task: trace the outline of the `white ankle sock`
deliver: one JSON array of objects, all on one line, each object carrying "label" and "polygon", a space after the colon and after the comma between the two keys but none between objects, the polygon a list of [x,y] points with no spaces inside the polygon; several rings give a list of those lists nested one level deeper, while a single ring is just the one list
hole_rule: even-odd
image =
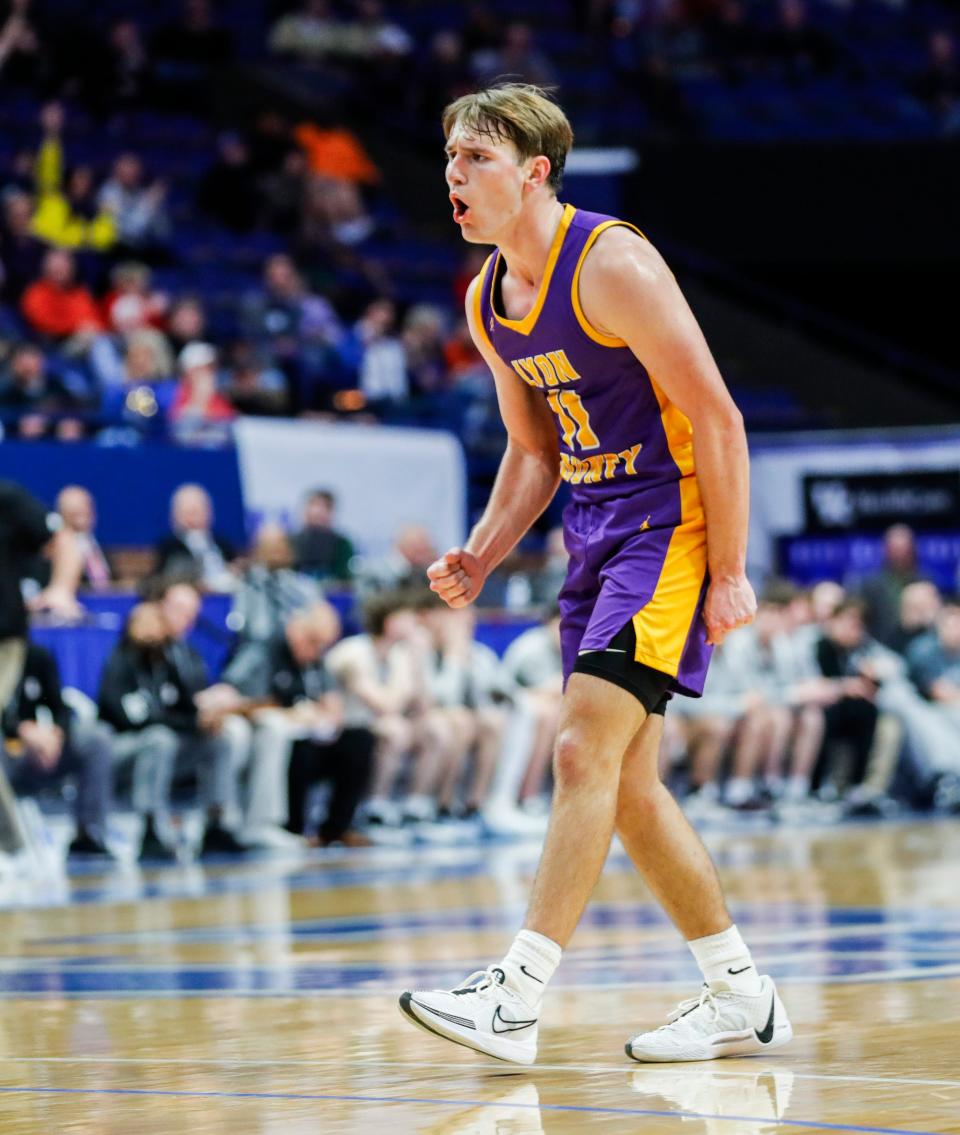
[{"label": "white ankle sock", "polygon": [[798,775],[791,775],[787,783],[786,795],[788,800],[795,801],[805,800],[810,795],[810,781],[809,777]]},{"label": "white ankle sock", "polygon": [[749,995],[757,995],[761,989],[760,978],[749,951],[736,926],[732,926],[723,932],[689,941],[688,945],[707,983],[721,981],[734,990]]},{"label": "white ankle sock", "polygon": [[521,930],[517,935],[510,949],[501,964],[505,977],[505,983],[522,997],[527,1004],[534,1008],[538,1006],[547,984],[552,977],[561,959],[562,949],[556,942],[534,931]]},{"label": "white ankle sock", "polygon": [[744,777],[733,777],[728,780],[724,796],[725,800],[728,804],[735,805],[743,804],[753,796],[754,788],[752,779]]}]

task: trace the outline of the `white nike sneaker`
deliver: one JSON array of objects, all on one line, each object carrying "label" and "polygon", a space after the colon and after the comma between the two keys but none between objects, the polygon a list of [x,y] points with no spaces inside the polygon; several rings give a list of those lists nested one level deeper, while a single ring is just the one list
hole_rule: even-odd
[{"label": "white nike sneaker", "polygon": [[704,986],[700,996],[683,1002],[669,1015],[669,1023],[649,1032],[639,1034],[627,1042],[625,1049],[627,1055],[640,1062],[671,1062],[712,1060],[720,1057],[756,1054],[784,1046],[793,1037],[792,1028],[771,977],[763,975],[761,993],[751,996],[732,990],[726,983],[718,981]]},{"label": "white nike sneaker", "polygon": [[504,971],[497,966],[468,976],[462,986],[450,991],[441,990],[405,992],[399,998],[400,1008],[409,1019],[425,1030],[446,1039],[502,1060],[528,1065],[533,1063],[537,1055],[538,1015],[517,993],[504,985]]}]

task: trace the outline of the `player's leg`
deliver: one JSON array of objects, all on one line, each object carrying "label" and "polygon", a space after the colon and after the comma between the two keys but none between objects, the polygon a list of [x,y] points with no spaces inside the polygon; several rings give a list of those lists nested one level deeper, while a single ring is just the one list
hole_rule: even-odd
[{"label": "player's leg", "polygon": [[322,761],[321,747],[311,739],[298,739],[291,745],[287,767],[287,790],[288,810],[287,829],[292,833],[301,837],[305,836],[306,808],[311,789],[321,778],[320,768]]},{"label": "player's leg", "polygon": [[497,763],[501,753],[507,724],[507,715],[501,707],[494,705],[479,707],[475,712],[476,742],[474,757],[474,767],[464,801],[465,813],[469,815],[479,812],[487,800]]},{"label": "player's leg", "polygon": [[421,1028],[499,1058],[527,1064],[535,1059],[540,998],[579,919],[602,870],[612,836],[623,753],[645,718],[644,706],[628,691],[593,674],[573,673],[567,686],[554,756],[554,799],[551,819],[524,926],[501,963],[471,977],[457,990],[404,993],[400,1008]]},{"label": "player's leg", "polygon": [[[384,713],[374,719],[372,727],[376,742],[374,771],[368,796],[362,808],[366,824],[377,826],[399,820],[399,813],[392,801],[392,795],[405,761],[415,747],[415,735],[413,723],[398,713]],[[428,780],[433,771],[428,769]]]},{"label": "player's leg", "polygon": [[374,737],[370,730],[363,728],[346,728],[335,741],[317,747],[317,762],[314,771],[316,778],[330,780],[331,792],[327,805],[327,813],[317,833],[321,847],[341,841],[348,845],[358,845],[359,834],[351,830],[356,809],[369,782],[374,762]]},{"label": "player's leg", "polygon": [[787,787],[787,799],[794,801],[804,801],[809,795],[814,769],[823,741],[825,726],[824,710],[819,705],[809,704],[801,707],[796,713],[795,727],[790,753],[789,777]]},{"label": "player's leg", "polygon": [[646,717],[644,708],[631,693],[593,674],[573,673],[568,684],[554,754],[554,799],[549,827],[524,926],[564,947],[572,935],[607,857],[614,824],[623,754]]},{"label": "player's leg", "polygon": [[454,815],[457,809],[457,793],[463,777],[468,755],[477,738],[477,723],[475,711],[463,706],[449,706],[433,710],[442,723],[443,749],[445,756],[437,793],[438,814],[448,817]]},{"label": "player's leg", "polygon": [[519,800],[523,802],[530,797],[536,797],[542,790],[558,730],[562,700],[559,690],[533,690],[528,692],[528,700],[534,715],[535,729],[528,762],[519,791]]},{"label": "player's leg", "polygon": [[724,756],[730,744],[737,725],[736,717],[725,717],[718,714],[711,714],[706,716],[693,718],[690,722],[688,749],[690,757],[690,795],[687,801],[688,806],[695,801],[698,805],[718,803],[720,794],[720,774]]},{"label": "player's leg", "polygon": [[763,774],[764,784],[773,796],[782,795],[784,784],[784,769],[788,755],[788,749],[794,725],[793,714],[789,707],[777,705],[768,707],[770,722],[770,730],[767,749],[763,761]]},{"label": "player's leg", "polygon": [[412,752],[412,764],[408,792],[401,805],[403,820],[407,823],[431,821],[436,817],[438,798],[443,780],[452,762],[456,760],[456,754],[451,752],[450,729],[442,710],[433,707],[418,715],[414,721],[414,746]]},{"label": "player's leg", "polygon": [[626,1050],[634,1059],[654,1061],[699,1060],[759,1051],[785,1044],[793,1034],[771,979],[758,975],[748,951],[730,917],[716,870],[703,844],[658,776],[658,753],[663,730],[662,715],[653,712],[638,732],[625,755],[621,771],[616,816],[616,827],[625,848],[652,892],[689,944],[706,981],[702,997],[684,1003],[670,1025],[632,1038]]},{"label": "player's leg", "polygon": [[771,743],[771,721],[769,707],[761,701],[747,710],[740,723],[735,743],[731,771],[724,790],[724,800],[730,807],[749,810],[758,803],[755,778],[760,770]]},{"label": "player's leg", "polygon": [[619,781],[616,817],[616,829],[625,849],[657,900],[686,939],[691,940],[725,930],[731,923],[715,868],[703,844],[669,791],[660,780],[657,768],[658,753],[663,729],[663,715],[652,713],[632,741],[624,758]]},{"label": "player's leg", "polygon": [[273,833],[284,830],[289,818],[288,773],[293,744],[302,736],[302,728],[290,720],[286,714],[276,709],[264,709],[256,713],[253,723],[245,825],[253,843],[262,840],[267,846],[288,842],[281,836],[279,841],[273,838]]}]

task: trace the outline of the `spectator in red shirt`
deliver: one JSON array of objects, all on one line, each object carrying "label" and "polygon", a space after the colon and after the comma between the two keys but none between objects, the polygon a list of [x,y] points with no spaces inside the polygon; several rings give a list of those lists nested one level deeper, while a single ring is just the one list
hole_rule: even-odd
[{"label": "spectator in red shirt", "polygon": [[180,354],[178,361],[181,377],[169,414],[172,433],[176,440],[186,445],[211,446],[226,444],[231,437],[230,424],[236,416],[235,408],[217,391],[216,349],[208,343],[194,342],[186,346]]},{"label": "spectator in red shirt", "polygon": [[89,290],[75,280],[75,261],[70,253],[62,249],[51,249],[44,258],[41,277],[25,290],[21,303],[22,311],[33,330],[45,336],[60,341],[80,333],[102,331],[103,325],[97,306]]},{"label": "spectator in red shirt", "polygon": [[108,326],[113,330],[126,334],[148,327],[159,329],[163,327],[170,300],[165,294],[152,288],[150,270],[146,265],[133,261],[117,264],[111,272],[111,290],[103,300],[103,308]]}]

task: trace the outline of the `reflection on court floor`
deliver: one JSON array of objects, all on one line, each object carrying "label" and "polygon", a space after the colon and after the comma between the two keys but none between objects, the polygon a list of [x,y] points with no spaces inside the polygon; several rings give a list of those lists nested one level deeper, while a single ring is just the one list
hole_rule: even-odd
[{"label": "reflection on court floor", "polygon": [[519,922],[538,852],[534,845],[320,853],[298,861],[268,860],[204,871],[192,866],[145,873],[129,868],[70,879],[48,895],[30,894],[2,916],[5,945],[0,960],[0,1129],[13,1135],[36,1131],[367,1132],[386,1122],[394,1132],[670,1132],[736,1135],[749,1131],[960,1132],[960,904],[955,881],[960,825],[937,823],[708,836],[735,912],[763,969],[775,974],[794,1021],[797,1040],[774,1057],[693,1066],[638,1067],[622,1056],[623,1039],[642,1025],[655,1025],[699,980],[688,952],[617,849],[613,852],[592,904],[562,965],[545,1012],[540,1064],[528,1071],[490,1062],[407,1028],[396,1008],[396,992],[410,985],[450,983],[495,958]]}]

